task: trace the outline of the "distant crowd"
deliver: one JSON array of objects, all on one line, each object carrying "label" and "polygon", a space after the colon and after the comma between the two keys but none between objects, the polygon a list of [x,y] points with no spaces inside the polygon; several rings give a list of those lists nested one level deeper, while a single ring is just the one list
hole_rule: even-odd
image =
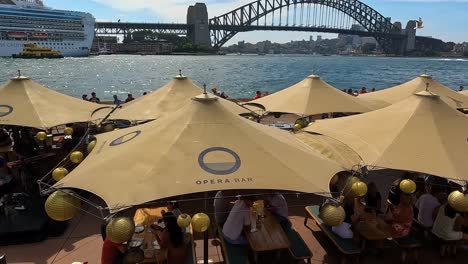
[{"label": "distant crowd", "polygon": [[[119,105],[125,103],[131,102],[131,101],[135,100],[135,99],[132,94],[129,93],[124,101],[120,100],[117,95],[113,95],[113,104],[115,105]],[[88,101],[94,103],[101,103],[100,99],[97,96],[95,92],[92,92],[91,95],[91,99],[90,97],[89,99],[87,94],[83,94],[82,97],[83,100]],[[148,94],[147,92],[144,92],[143,95],[144,96]]]}]

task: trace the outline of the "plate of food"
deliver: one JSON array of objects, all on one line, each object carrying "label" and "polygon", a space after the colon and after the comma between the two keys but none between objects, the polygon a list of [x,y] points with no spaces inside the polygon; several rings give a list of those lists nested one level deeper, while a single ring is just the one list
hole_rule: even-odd
[{"label": "plate of food", "polygon": [[139,224],[135,226],[135,233],[140,233],[144,231],[145,229],[143,225]]},{"label": "plate of food", "polygon": [[143,241],[143,239],[133,239],[131,242],[130,240],[129,247],[135,248],[136,247],[140,247],[142,245]]}]

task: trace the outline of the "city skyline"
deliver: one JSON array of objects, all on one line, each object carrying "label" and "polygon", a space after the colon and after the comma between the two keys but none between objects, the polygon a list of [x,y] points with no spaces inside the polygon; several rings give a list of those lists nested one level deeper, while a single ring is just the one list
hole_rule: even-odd
[{"label": "city skyline", "polygon": [[[405,26],[407,21],[422,18],[424,22],[424,28],[417,31],[419,36],[429,36],[447,41],[461,42],[468,41],[468,31],[464,28],[468,23],[468,17],[465,12],[468,8],[468,0],[362,0],[367,4],[385,16],[391,17],[393,22],[400,21]],[[98,21],[114,21],[149,22],[185,23],[186,12],[189,5],[193,4],[197,1],[179,0],[175,1],[149,0],[135,0],[131,1],[125,0],[44,0],[45,4],[52,8],[91,12]],[[236,34],[226,45],[230,45],[242,40],[254,43],[260,41],[269,40],[273,42],[284,43],[293,40],[309,39],[310,35],[316,36],[321,35],[325,38],[335,38],[336,34],[305,32],[256,31]],[[236,0],[232,1],[222,0],[207,0],[202,2],[207,3],[209,18],[228,12],[254,0]]]}]

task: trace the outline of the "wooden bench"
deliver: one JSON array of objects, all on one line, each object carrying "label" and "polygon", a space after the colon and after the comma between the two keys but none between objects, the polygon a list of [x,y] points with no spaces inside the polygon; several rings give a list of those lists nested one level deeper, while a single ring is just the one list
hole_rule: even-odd
[{"label": "wooden bench", "polygon": [[218,236],[220,240],[223,254],[224,262],[224,263],[229,264],[245,264],[249,263],[248,252],[248,247],[245,245],[238,245],[232,244],[225,240],[222,232],[222,228],[219,224],[217,227],[218,232]]},{"label": "wooden bench", "polygon": [[435,241],[439,243],[440,247],[440,254],[442,257],[449,256],[456,256],[457,250],[458,247],[461,242],[461,240],[446,240],[431,232],[432,235]]},{"label": "wooden bench", "polygon": [[302,238],[299,233],[295,230],[293,228],[289,222],[284,222],[286,223],[281,223],[281,227],[282,227],[290,243],[290,245],[289,250],[293,258],[297,260],[307,260],[307,263],[311,263],[312,254],[307,245]]},{"label": "wooden bench", "polygon": [[324,224],[322,220],[319,216],[319,206],[307,206],[305,208],[306,214],[304,222],[304,225],[307,226],[307,221],[310,216],[317,224],[325,235],[329,238],[342,254],[341,263],[346,263],[347,258],[351,257],[355,261],[359,261],[359,255],[361,252],[361,248],[359,244],[352,239],[344,239],[340,237],[333,232],[331,227]]},{"label": "wooden bench", "polygon": [[396,238],[392,240],[396,243],[396,245],[402,250],[401,253],[401,261],[402,263],[406,263],[408,259],[408,256],[411,255],[412,257],[413,262],[418,263],[419,252],[422,246],[419,240],[418,240],[411,235],[401,238]]}]

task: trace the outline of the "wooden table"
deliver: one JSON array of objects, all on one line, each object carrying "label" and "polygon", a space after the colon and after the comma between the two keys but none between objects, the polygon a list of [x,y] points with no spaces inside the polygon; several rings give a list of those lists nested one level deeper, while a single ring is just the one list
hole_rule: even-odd
[{"label": "wooden table", "polygon": [[279,257],[281,250],[289,248],[289,241],[278,221],[269,211],[265,210],[265,217],[260,219],[260,224],[257,224],[257,231],[255,232],[246,231],[244,232],[247,239],[251,248],[254,252],[255,262],[257,262],[258,256],[258,252],[273,251],[277,251]]},{"label": "wooden table", "polygon": [[[162,210],[167,211],[167,207],[160,207],[156,208],[141,208],[137,210],[134,216],[134,221],[136,225],[142,225],[146,228],[143,232],[139,233],[135,233],[132,240],[137,239],[143,239],[143,243],[141,247],[145,254],[145,260],[141,263],[163,263],[166,259],[166,251],[163,249],[155,249],[152,243],[156,240],[155,236],[151,232],[150,225],[159,220],[162,219]],[[146,257],[151,256],[152,257]]]}]

